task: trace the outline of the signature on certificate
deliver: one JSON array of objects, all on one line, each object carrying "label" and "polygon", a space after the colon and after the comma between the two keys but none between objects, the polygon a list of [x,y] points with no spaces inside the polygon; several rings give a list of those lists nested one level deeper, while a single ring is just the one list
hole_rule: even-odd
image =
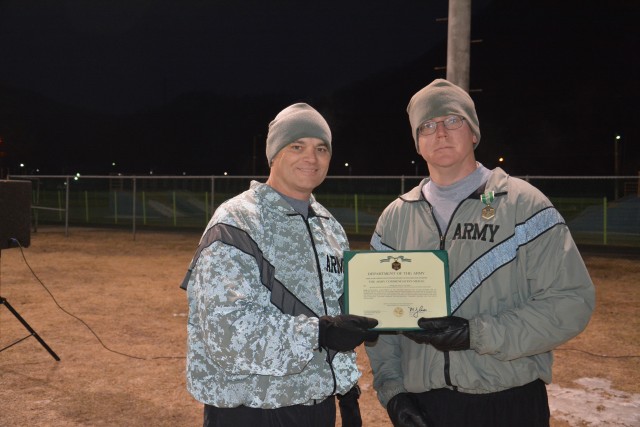
[{"label": "signature on certificate", "polygon": [[427,310],[424,306],[420,305],[422,306],[416,307],[409,306],[409,314],[410,316],[415,318],[422,317],[422,314],[427,312]]}]

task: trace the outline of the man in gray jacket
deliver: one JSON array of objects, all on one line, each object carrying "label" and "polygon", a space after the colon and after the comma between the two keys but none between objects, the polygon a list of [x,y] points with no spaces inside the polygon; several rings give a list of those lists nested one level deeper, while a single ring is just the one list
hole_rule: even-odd
[{"label": "man in gray jacket", "polygon": [[[354,392],[360,374],[353,349],[364,341],[377,338],[375,319],[342,314],[341,300],[343,292],[343,251],[348,249],[347,237],[342,227],[330,213],[313,198],[312,192],[326,178],[332,149],[330,129],[323,117],[307,104],[300,103],[284,108],[269,125],[266,152],[271,171],[267,183],[251,182],[250,189],[220,205],[205,230],[183,286],[187,288],[189,306],[187,364],[187,387],[193,397],[204,404],[204,427],[283,426],[334,427],[336,418],[335,394],[341,399],[341,409],[346,398],[356,404]],[[359,411],[351,405],[350,413],[342,412],[343,425],[360,426]]]},{"label": "man in gray jacket", "polygon": [[386,408],[394,426],[442,427],[469,426],[514,427],[549,425],[550,414],[545,385],[552,380],[552,350],[580,333],[587,325],[595,304],[594,286],[562,216],[541,192],[526,182],[509,176],[500,168],[489,170],[476,161],[474,151],[480,141],[480,129],[474,103],[466,91],[445,80],[437,79],[411,97],[407,110],[417,151],[426,161],[430,176],[413,189],[390,204],[379,218],[370,246],[377,250],[447,250],[449,259],[451,317],[418,319],[417,325],[420,329],[399,334],[381,334],[376,344],[367,347],[379,400]]}]

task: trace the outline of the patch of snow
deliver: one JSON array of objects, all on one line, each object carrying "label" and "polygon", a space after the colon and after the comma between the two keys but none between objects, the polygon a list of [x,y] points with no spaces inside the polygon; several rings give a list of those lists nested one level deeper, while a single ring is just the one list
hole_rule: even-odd
[{"label": "patch of snow", "polygon": [[572,426],[586,425],[591,426],[614,426],[635,427],[640,426],[640,394],[627,393],[611,388],[611,381],[600,378],[582,378],[574,382],[583,388],[563,388],[555,384],[548,385],[549,404],[553,418],[568,422]]}]

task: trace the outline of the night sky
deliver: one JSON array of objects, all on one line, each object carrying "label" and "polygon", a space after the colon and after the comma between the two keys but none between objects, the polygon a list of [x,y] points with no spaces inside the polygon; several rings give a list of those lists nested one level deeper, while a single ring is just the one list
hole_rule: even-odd
[{"label": "night sky", "polygon": [[[447,23],[437,20],[447,16],[446,0],[274,1],[125,1],[105,0],[45,1],[0,0],[0,154],[2,173],[81,174],[125,173],[167,175],[268,174],[264,150],[268,122],[284,107],[299,100],[312,104],[327,118],[335,137],[331,174],[377,175],[426,174],[423,160],[415,153],[405,109],[411,95],[434,79],[445,75]],[[476,103],[483,138],[476,155],[487,167],[497,166],[500,155],[506,159],[501,165],[513,175],[613,175],[615,134],[620,134],[621,174],[634,175],[640,170],[640,123],[637,102],[640,96],[640,34],[636,22],[640,15],[640,2],[615,0],[593,6],[581,1],[512,2],[486,0],[473,2],[472,40],[471,69],[471,93]]]}]

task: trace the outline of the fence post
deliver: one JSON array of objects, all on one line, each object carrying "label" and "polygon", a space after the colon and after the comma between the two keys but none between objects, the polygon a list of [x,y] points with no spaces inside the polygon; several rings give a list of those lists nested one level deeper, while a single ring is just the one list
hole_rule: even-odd
[{"label": "fence post", "polygon": [[211,204],[210,209],[211,215],[213,214],[215,206],[215,200],[214,202],[215,194],[215,178],[213,175],[211,178]]},{"label": "fence post", "polygon": [[603,199],[603,244],[607,246],[607,200],[606,195]]},{"label": "fence post", "polygon": [[117,190],[114,190],[114,223],[117,224],[118,222],[118,215]]},{"label": "fence post", "polygon": [[66,186],[65,207],[65,237],[68,237],[69,217],[69,201],[70,183],[68,175],[66,178]]},{"label": "fence post", "polygon": [[205,201],[204,206],[205,222],[205,226],[207,225],[209,217],[209,207],[208,202],[209,204],[208,197],[209,194],[206,190],[205,193]]},{"label": "fence post", "polygon": [[147,225],[146,205],[146,193],[144,190],[142,193],[142,200],[143,218],[143,225]]},{"label": "fence post", "polygon": [[132,182],[132,227],[133,239],[135,242],[136,236],[136,199],[137,195],[136,186],[136,182],[137,182],[135,177],[133,177]]},{"label": "fence post", "polygon": [[173,216],[173,225],[176,226],[177,224],[177,220],[176,201],[176,193],[174,190],[172,193],[172,198]]},{"label": "fence post", "polygon": [[358,209],[358,197],[357,193],[355,194],[354,195],[354,202],[355,210],[354,208],[355,218],[355,232],[358,233],[359,233],[359,228]]},{"label": "fence post", "polygon": [[[35,203],[37,207],[39,205],[40,195],[40,182],[39,180],[35,180],[36,184]],[[34,218],[34,232],[37,232],[38,228],[38,209],[33,210]]]},{"label": "fence post", "polygon": [[88,223],[89,223],[89,207],[88,196],[88,192],[86,189],[84,192],[85,210],[85,222]]},{"label": "fence post", "polygon": [[58,207],[58,219],[61,220],[62,220],[62,207],[61,192],[59,191],[57,191]]}]

